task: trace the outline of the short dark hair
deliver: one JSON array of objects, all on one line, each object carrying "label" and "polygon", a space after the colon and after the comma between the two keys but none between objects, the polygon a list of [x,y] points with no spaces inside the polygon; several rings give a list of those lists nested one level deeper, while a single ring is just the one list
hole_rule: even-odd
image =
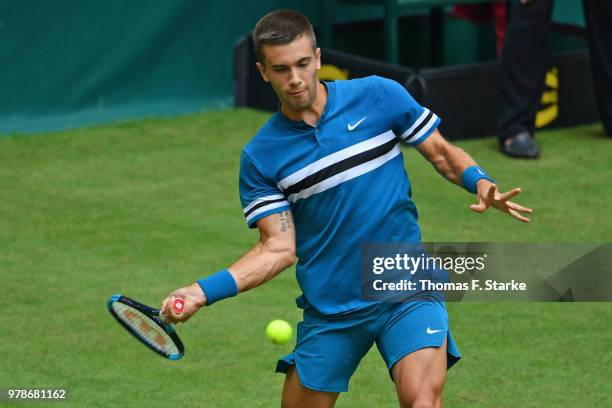
[{"label": "short dark hair", "polygon": [[298,11],[286,9],[271,12],[262,17],[257,23],[253,31],[252,35],[256,57],[260,63],[264,63],[264,56],[262,50],[263,46],[268,45],[285,45],[304,35],[308,36],[312,43],[313,50],[317,49],[316,40],[313,28],[308,18]]}]

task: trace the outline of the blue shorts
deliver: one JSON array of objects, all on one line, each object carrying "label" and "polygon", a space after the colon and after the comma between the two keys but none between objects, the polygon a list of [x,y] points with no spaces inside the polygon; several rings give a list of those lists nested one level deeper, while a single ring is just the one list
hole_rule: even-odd
[{"label": "blue shorts", "polygon": [[392,368],[400,359],[417,350],[427,347],[440,347],[447,339],[447,367],[449,368],[460,359],[459,351],[449,331],[448,318],[444,303],[433,301],[415,301],[402,303],[376,303],[363,309],[340,315],[327,316],[308,311],[304,311],[304,320],[297,325],[297,341],[294,351],[278,361],[276,372],[287,373],[291,365],[295,365],[301,384],[305,387],[316,391],[337,392],[347,392],[349,380],[361,360],[375,342],[385,362],[390,374]]}]

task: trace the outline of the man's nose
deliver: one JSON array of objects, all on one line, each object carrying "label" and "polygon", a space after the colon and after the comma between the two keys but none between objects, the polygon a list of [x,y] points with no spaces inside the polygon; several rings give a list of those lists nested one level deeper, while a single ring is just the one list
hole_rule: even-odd
[{"label": "man's nose", "polygon": [[290,83],[291,86],[296,86],[300,84],[301,82],[298,71],[296,68],[292,68],[291,70]]}]

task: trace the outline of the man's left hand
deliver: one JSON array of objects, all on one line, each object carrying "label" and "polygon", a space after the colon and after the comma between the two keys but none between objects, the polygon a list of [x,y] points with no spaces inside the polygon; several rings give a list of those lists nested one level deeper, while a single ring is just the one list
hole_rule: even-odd
[{"label": "man's left hand", "polygon": [[521,192],[521,188],[515,188],[505,193],[502,193],[498,190],[496,185],[488,180],[482,179],[477,182],[477,197],[478,203],[470,205],[470,207],[474,212],[482,213],[491,207],[493,207],[501,211],[509,214],[516,219],[523,222],[528,222],[531,220],[521,213],[531,214],[533,210],[508,200]]}]

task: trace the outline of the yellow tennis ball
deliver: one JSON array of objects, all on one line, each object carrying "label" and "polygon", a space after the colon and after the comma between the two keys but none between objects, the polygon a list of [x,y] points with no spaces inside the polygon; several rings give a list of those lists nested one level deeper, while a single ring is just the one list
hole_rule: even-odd
[{"label": "yellow tennis ball", "polygon": [[292,329],[291,325],[287,322],[283,320],[273,320],[267,325],[266,330],[266,335],[271,342],[278,345],[286,343],[292,336]]}]

